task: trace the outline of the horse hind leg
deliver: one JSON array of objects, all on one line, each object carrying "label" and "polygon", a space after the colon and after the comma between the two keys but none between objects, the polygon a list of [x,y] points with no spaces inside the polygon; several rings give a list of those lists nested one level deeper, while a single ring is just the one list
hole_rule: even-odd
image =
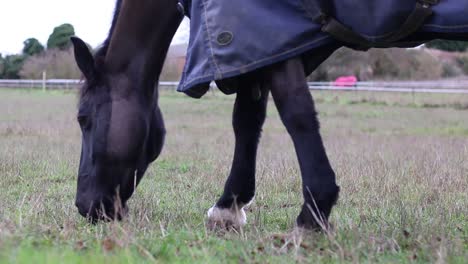
[{"label": "horse hind leg", "polygon": [[223,194],[214,206],[208,212],[208,226],[210,229],[217,228],[227,228],[232,227],[236,228],[246,224],[246,215],[243,208],[253,200],[255,192],[255,175],[257,148],[261,134],[262,127],[266,117],[266,112],[268,97],[268,90],[264,89],[256,77],[255,73],[240,78],[239,83],[236,100],[234,106],[232,123],[235,136],[235,150],[231,170],[225,185]]},{"label": "horse hind leg", "polygon": [[271,92],[282,121],[291,137],[293,141],[298,159],[302,176],[304,203],[301,211],[297,219],[298,226],[310,229],[328,228],[328,218],[332,208],[338,198],[339,188],[336,184],[335,179],[335,174],[328,160],[319,130],[319,124],[312,96],[308,88],[304,71],[303,65],[300,59],[296,58],[285,62],[274,65],[265,72],[265,78]]}]

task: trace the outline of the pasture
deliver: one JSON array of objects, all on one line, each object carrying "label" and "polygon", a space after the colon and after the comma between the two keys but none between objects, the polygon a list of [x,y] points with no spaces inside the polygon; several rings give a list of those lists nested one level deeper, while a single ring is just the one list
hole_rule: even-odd
[{"label": "pasture", "polygon": [[257,194],[254,202],[247,211],[248,224],[241,231],[228,233],[207,231],[204,224],[206,213],[220,195],[231,164],[234,143],[230,120],[234,97],[212,92],[201,100],[195,100],[169,91],[161,93],[160,104],[166,121],[167,135],[163,153],[151,167],[129,203],[130,211],[125,221],[91,226],[79,215],[74,205],[77,169],[80,150],[80,132],[75,120],[77,95],[73,92],[9,90],[0,90],[0,263],[163,263],[167,262],[224,263],[256,263],[413,262],[467,263],[468,254],[468,95],[424,95],[344,92],[314,92],[325,144],[341,190],[340,198],[329,219],[334,226],[329,234],[301,233],[292,229],[302,201],[300,174],[292,144],[271,101],[260,147],[257,168]]}]

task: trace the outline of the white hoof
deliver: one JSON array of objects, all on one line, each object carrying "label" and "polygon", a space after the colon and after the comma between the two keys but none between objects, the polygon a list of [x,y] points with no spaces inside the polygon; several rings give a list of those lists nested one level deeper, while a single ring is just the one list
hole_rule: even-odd
[{"label": "white hoof", "polygon": [[210,228],[220,227],[222,228],[237,227],[241,227],[245,225],[247,220],[246,218],[246,214],[243,208],[230,208],[224,209],[214,206],[208,210],[208,224]]}]

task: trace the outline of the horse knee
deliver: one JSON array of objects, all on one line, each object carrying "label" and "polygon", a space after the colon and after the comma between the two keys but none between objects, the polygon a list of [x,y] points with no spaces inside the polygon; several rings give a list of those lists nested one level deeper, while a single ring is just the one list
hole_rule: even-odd
[{"label": "horse knee", "polygon": [[319,127],[319,122],[315,111],[306,111],[302,112],[296,111],[288,111],[282,115],[282,120],[287,129],[291,133],[298,133],[318,131]]},{"label": "horse knee", "polygon": [[246,134],[250,135],[255,134],[255,135],[260,133],[264,122],[265,120],[265,114],[259,113],[255,113],[255,112],[250,115],[251,116],[246,116],[238,117],[234,118],[232,123],[233,127],[233,129],[236,135],[241,135]]},{"label": "horse knee", "polygon": [[234,107],[232,123],[234,130],[235,131],[240,133],[244,131],[252,132],[259,131],[263,125],[266,118],[266,98],[262,98],[261,100],[253,103],[249,97],[247,101],[245,98],[238,98]]}]

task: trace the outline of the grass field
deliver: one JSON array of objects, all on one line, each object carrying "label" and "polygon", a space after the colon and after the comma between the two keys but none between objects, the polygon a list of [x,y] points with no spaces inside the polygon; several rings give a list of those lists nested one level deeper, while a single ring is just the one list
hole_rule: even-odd
[{"label": "grass field", "polygon": [[248,210],[248,225],[237,233],[213,233],[206,230],[204,224],[206,212],[220,195],[231,164],[233,141],[230,120],[233,98],[216,93],[207,95],[203,100],[194,100],[172,92],[163,92],[160,102],[165,117],[168,133],[163,154],[151,167],[129,204],[131,213],[123,222],[91,225],[79,216],[74,206],[77,168],[80,150],[80,133],[74,117],[77,96],[73,93],[8,90],[0,90],[0,263],[141,263],[145,262],[212,263],[282,263],[297,262],[312,263],[359,262],[384,263],[413,262],[466,263],[468,258],[468,95],[417,95],[413,98],[410,94],[315,92],[325,143],[341,189],[340,199],[331,216],[334,227],[330,234],[304,234],[292,229],[301,204],[300,174],[292,144],[271,101],[260,149],[257,170],[258,189],[255,201]]}]

